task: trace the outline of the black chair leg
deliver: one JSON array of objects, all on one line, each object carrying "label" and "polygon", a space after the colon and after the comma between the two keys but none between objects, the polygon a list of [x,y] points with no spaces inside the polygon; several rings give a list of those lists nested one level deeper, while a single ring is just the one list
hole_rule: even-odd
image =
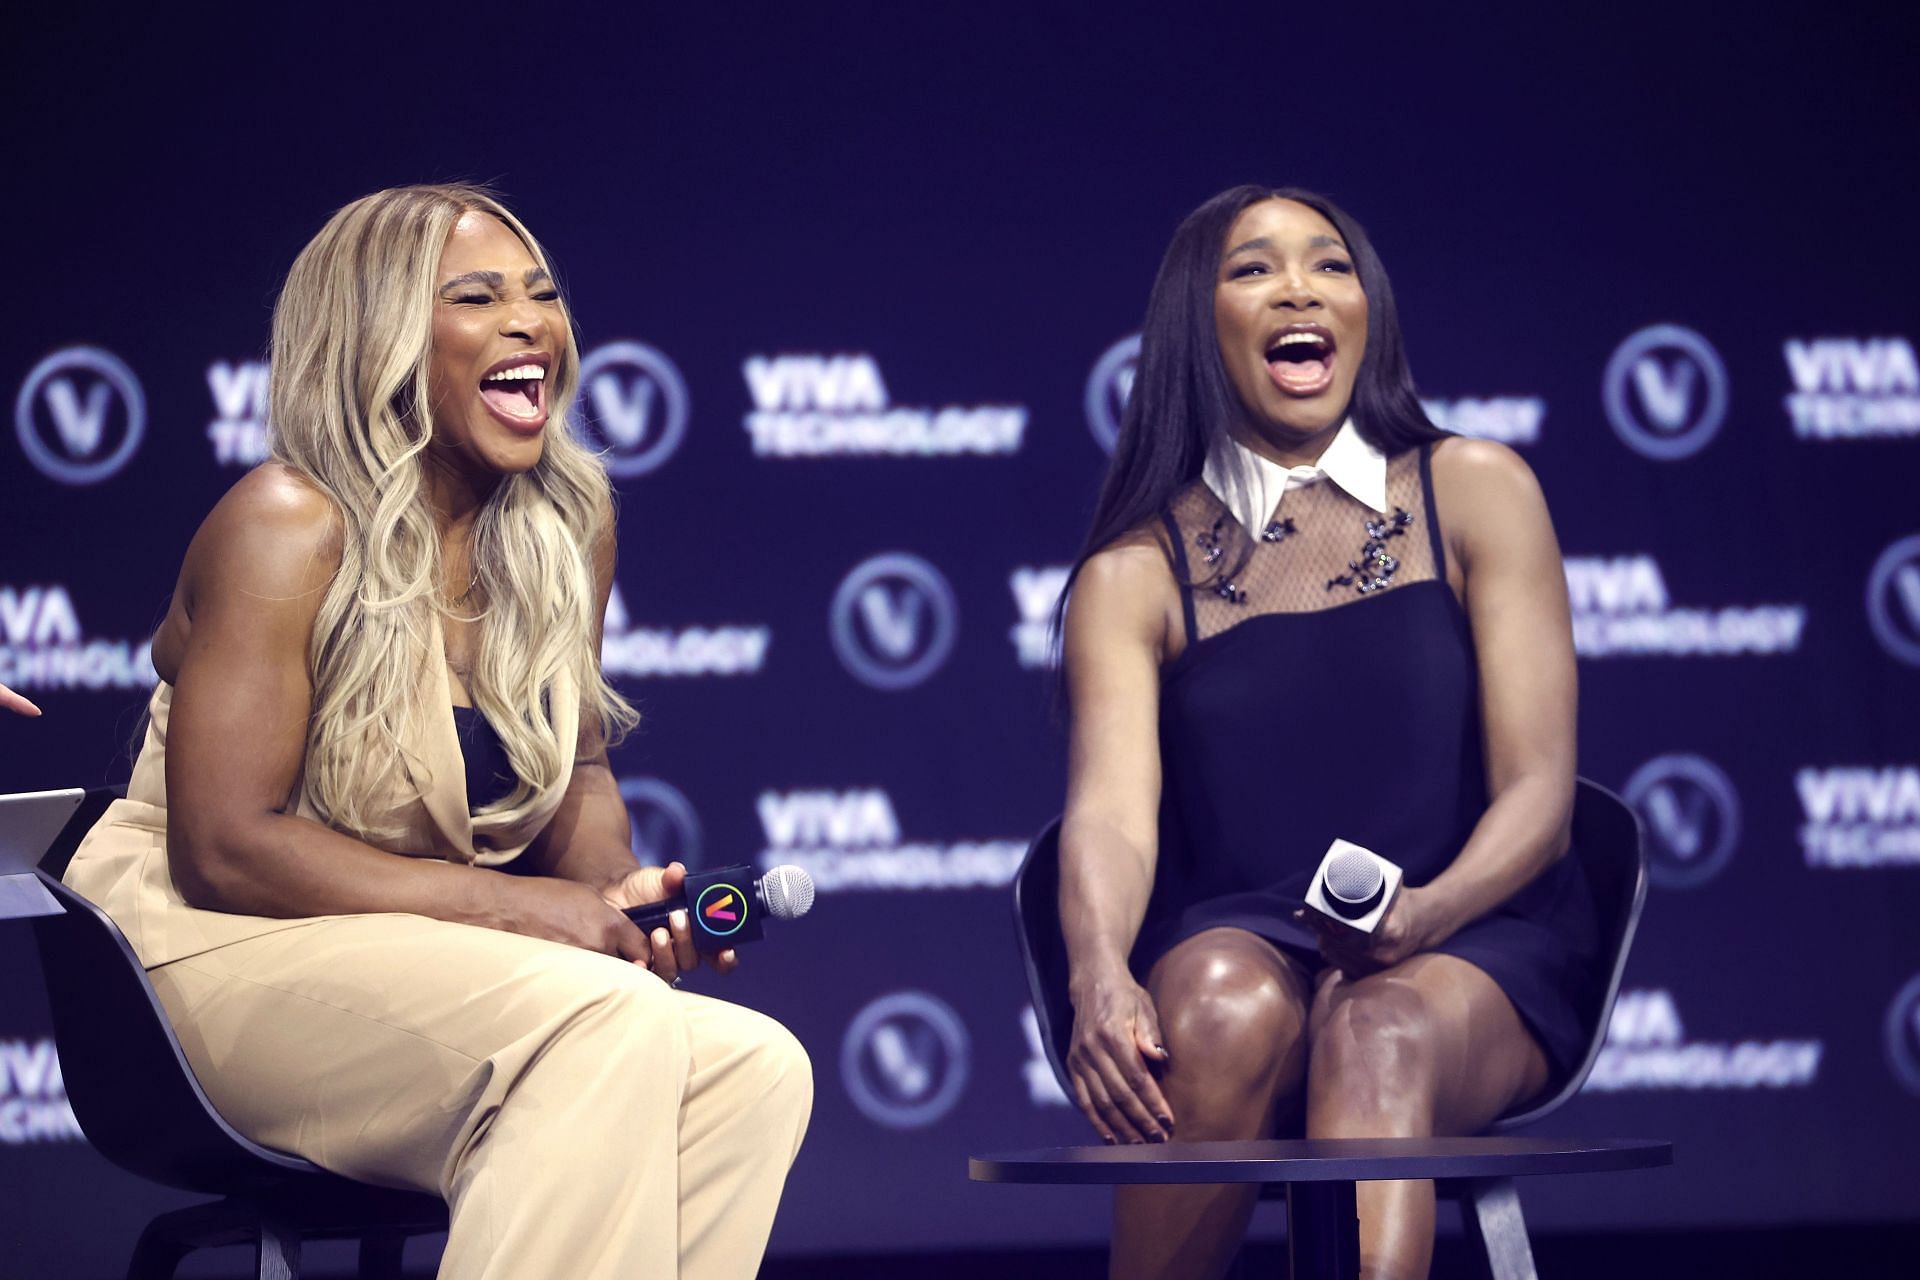
[{"label": "black chair leg", "polygon": [[400,1233],[382,1233],[363,1236],[359,1243],[358,1266],[360,1280],[402,1280],[402,1264],[406,1236]]},{"label": "black chair leg", "polygon": [[1538,1280],[1516,1184],[1511,1178],[1465,1179],[1459,1186],[1463,1223],[1468,1237],[1476,1245],[1490,1280]]},{"label": "black chair leg", "polygon": [[1289,1275],[1299,1280],[1358,1280],[1361,1273],[1355,1183],[1331,1181],[1327,1182],[1292,1182],[1287,1185]]},{"label": "black chair leg", "polygon": [[257,1235],[258,1212],[255,1206],[229,1199],[196,1205],[158,1215],[148,1223],[137,1243],[128,1268],[128,1280],[171,1280],[181,1260],[196,1249],[251,1242]]},{"label": "black chair leg", "polygon": [[301,1238],[289,1223],[272,1216],[263,1216],[259,1222],[256,1249],[257,1280],[298,1280],[300,1268]]},{"label": "black chair leg", "polygon": [[172,1215],[164,1215],[149,1223],[138,1239],[127,1269],[127,1280],[172,1280],[180,1263],[194,1247],[183,1242],[166,1227],[165,1218]]}]

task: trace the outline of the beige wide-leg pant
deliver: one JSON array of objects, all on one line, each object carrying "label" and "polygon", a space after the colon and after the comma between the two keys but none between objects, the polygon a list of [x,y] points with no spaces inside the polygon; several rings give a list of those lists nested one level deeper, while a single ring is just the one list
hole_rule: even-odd
[{"label": "beige wide-leg pant", "polygon": [[250,1138],[357,1179],[439,1193],[449,1202],[452,1228],[439,1275],[456,1280],[586,1280],[599,1277],[719,1280],[756,1274],[781,1191],[810,1114],[812,1084],[806,1052],[779,1023],[742,1007],[676,990],[629,962],[560,944],[409,915],[371,915],[318,920],[157,967],[149,973],[194,1068],[221,1115]]}]

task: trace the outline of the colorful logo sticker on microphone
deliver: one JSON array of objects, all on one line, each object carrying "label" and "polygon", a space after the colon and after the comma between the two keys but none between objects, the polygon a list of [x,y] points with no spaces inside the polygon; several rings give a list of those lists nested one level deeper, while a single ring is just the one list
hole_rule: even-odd
[{"label": "colorful logo sticker on microphone", "polygon": [[725,883],[717,883],[707,887],[699,896],[696,907],[703,928],[712,935],[724,937],[736,932],[745,924],[747,910],[745,894],[736,887]]}]

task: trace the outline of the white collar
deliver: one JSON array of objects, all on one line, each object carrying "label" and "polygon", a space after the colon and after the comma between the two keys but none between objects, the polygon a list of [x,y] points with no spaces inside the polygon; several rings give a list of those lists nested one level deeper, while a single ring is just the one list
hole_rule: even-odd
[{"label": "white collar", "polygon": [[[1209,455],[1203,469],[1203,480],[1251,534],[1258,537],[1272,518],[1287,491],[1327,479],[1377,513],[1386,513],[1387,458],[1360,435],[1350,418],[1343,423],[1315,465],[1288,468],[1249,449],[1237,440],[1230,440],[1225,458],[1216,452]],[[1235,484],[1235,469],[1244,483]]]}]

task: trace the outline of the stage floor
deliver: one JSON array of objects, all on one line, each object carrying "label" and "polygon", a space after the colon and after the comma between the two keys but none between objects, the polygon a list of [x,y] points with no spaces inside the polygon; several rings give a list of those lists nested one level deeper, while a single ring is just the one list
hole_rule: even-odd
[{"label": "stage floor", "polygon": [[[1541,1235],[1533,1241],[1539,1273],[1557,1280],[1695,1280],[1701,1276],[1735,1276],[1750,1280],[1844,1276],[1863,1279],[1914,1275],[1920,1255],[1920,1223],[1838,1227],[1826,1226],[1760,1230]],[[771,1259],[761,1269],[762,1280],[979,1280],[1105,1280],[1105,1257],[1096,1250],[1026,1250]],[[178,1273],[182,1280],[240,1280],[251,1275],[250,1260],[240,1249],[212,1250],[189,1260]],[[353,1275],[351,1249],[329,1245],[311,1245],[302,1273],[313,1280],[332,1280]],[[1267,1242],[1251,1245],[1239,1265],[1242,1280],[1284,1275],[1284,1244]],[[1443,1229],[1433,1272],[1435,1280],[1475,1275],[1461,1237]],[[407,1277],[432,1280],[438,1243],[422,1238],[409,1247]],[[0,1270],[6,1280],[56,1280],[52,1277],[19,1277]],[[74,1274],[57,1280],[93,1280]]]}]

